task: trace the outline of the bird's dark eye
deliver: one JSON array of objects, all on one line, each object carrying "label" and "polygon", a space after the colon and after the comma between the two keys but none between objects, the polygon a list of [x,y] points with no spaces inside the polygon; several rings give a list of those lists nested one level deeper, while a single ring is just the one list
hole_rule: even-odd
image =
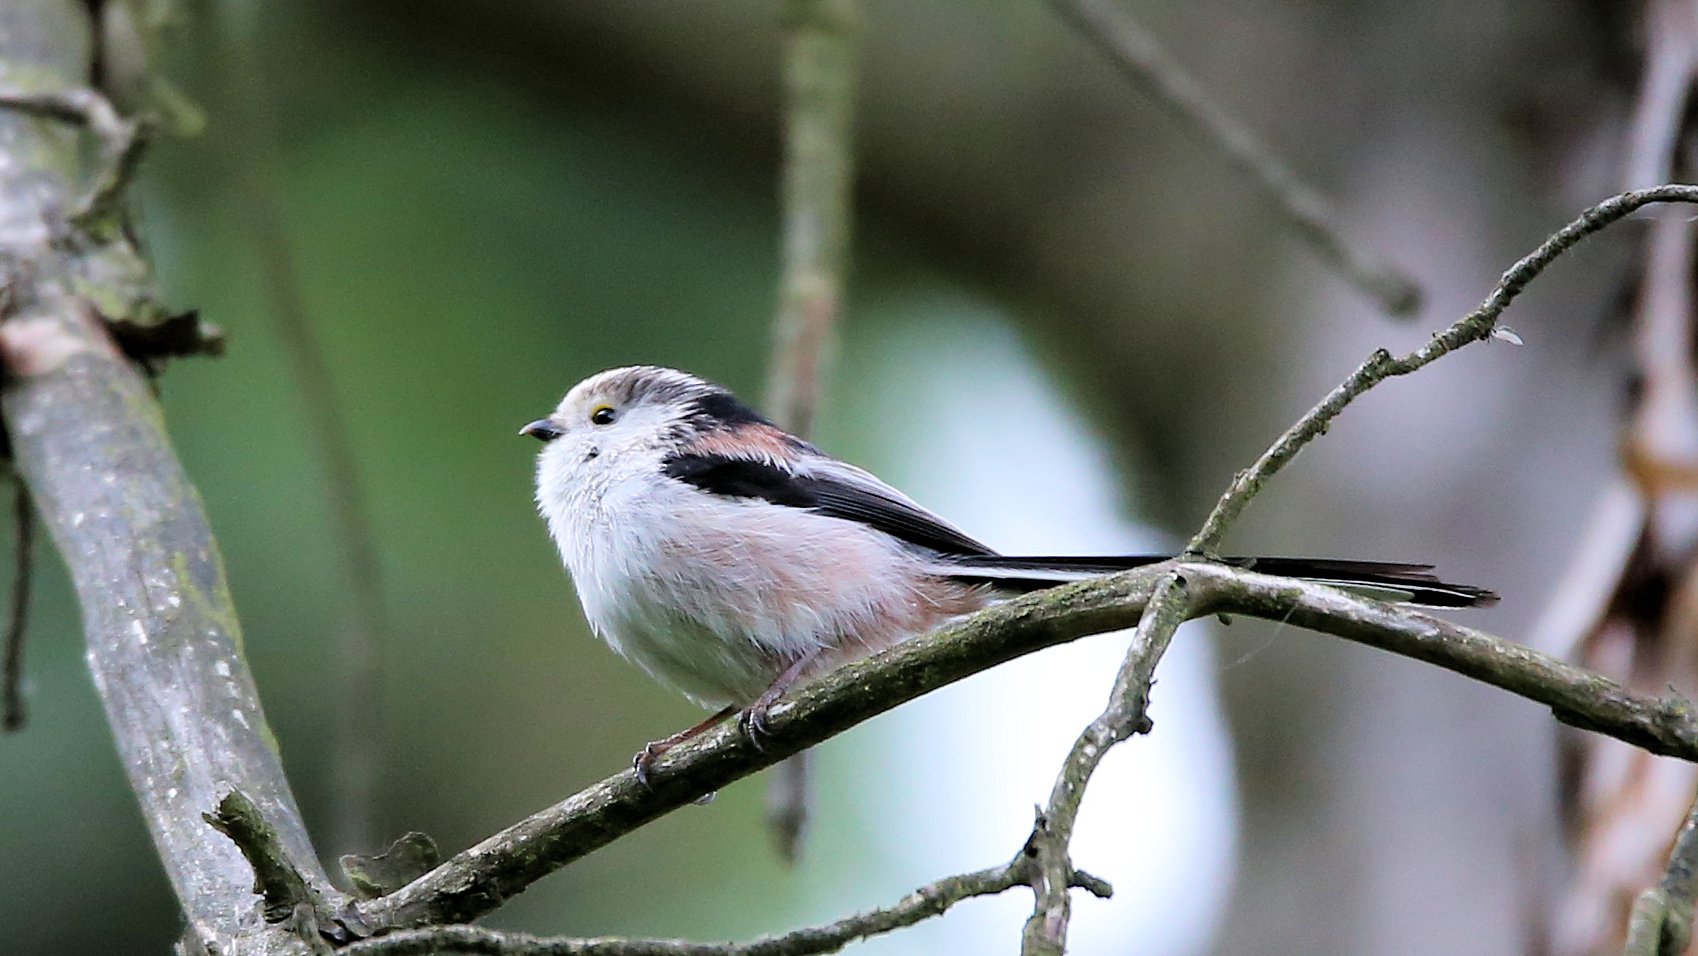
[{"label": "bird's dark eye", "polygon": [[594,424],[600,426],[608,425],[614,422],[616,418],[616,410],[611,406],[603,404],[595,407],[590,414],[590,421]]}]

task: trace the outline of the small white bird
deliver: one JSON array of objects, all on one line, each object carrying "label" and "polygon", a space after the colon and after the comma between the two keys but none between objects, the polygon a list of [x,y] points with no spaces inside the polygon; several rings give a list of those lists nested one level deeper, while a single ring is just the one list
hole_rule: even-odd
[{"label": "small white bird", "polygon": [[[758,744],[767,709],[788,687],[850,659],[859,658],[1013,594],[1167,560],[1167,556],[1005,557],[960,531],[867,471],[840,461],[773,424],[721,387],[671,368],[638,366],[606,370],[572,387],[553,413],[519,430],[546,443],[537,460],[536,498],[595,633],[653,677],[718,713],[694,727],[645,746],[634,762],[641,776],[657,755],[741,710],[743,728]],[[1227,562],[1270,573],[1387,593],[1409,603],[1446,607],[1480,606],[1497,600],[1489,590],[1440,582],[1426,565],[1294,558],[1228,558]]]}]

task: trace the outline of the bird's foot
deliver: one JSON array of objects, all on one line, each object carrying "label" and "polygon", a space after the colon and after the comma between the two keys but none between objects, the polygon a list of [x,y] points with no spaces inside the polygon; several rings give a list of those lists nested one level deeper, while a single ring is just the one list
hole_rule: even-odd
[{"label": "bird's foot", "polygon": [[768,714],[772,701],[763,697],[740,712],[738,716],[739,726],[745,736],[758,752],[766,752],[765,740],[769,735],[769,719]]},{"label": "bird's foot", "polygon": [[662,739],[647,743],[633,758],[632,765],[637,781],[647,788],[651,786],[653,764],[662,755],[677,745],[693,739],[736,712],[735,707],[726,707],[691,727]]},{"label": "bird's foot", "polygon": [[652,789],[652,768],[655,761],[673,745],[667,740],[649,742],[633,756],[632,766],[637,782],[646,788]]}]

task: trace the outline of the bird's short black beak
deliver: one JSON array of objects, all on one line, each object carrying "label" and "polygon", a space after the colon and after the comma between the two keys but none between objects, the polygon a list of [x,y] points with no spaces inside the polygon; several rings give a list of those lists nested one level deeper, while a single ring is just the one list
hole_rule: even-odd
[{"label": "bird's short black beak", "polygon": [[545,443],[556,439],[562,435],[563,431],[559,426],[549,419],[540,419],[527,424],[520,429],[518,434],[535,438]]}]

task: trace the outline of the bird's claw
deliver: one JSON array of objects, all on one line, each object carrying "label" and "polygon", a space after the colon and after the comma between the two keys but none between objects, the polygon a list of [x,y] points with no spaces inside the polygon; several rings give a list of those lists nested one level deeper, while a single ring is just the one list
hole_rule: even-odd
[{"label": "bird's claw", "polygon": [[768,717],[770,702],[758,701],[739,713],[739,726],[745,736],[757,751],[767,752],[762,739],[769,736]]},{"label": "bird's claw", "polygon": [[632,766],[637,782],[646,788],[652,789],[652,781],[651,772],[654,763],[668,748],[658,741],[651,741],[635,754],[632,761]]}]

